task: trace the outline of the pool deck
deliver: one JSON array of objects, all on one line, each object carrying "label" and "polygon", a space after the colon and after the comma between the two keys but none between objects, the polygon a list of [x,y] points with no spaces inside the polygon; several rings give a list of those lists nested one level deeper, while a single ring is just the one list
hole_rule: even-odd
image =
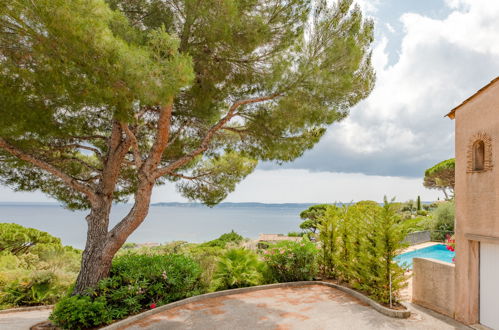
[{"label": "pool deck", "polygon": [[410,246],[400,252],[403,253],[413,252],[413,251],[428,247],[436,245],[442,244],[444,243],[438,242],[427,242],[423,243]]}]

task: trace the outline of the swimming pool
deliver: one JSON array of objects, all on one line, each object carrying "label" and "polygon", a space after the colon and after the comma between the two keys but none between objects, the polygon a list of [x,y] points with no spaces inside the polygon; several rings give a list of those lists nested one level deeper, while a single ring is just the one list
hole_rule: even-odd
[{"label": "swimming pool", "polygon": [[402,266],[407,266],[412,269],[413,258],[431,258],[446,262],[452,263],[452,260],[455,256],[455,252],[449,251],[444,244],[438,244],[432,246],[401,254],[395,258],[397,263]]}]

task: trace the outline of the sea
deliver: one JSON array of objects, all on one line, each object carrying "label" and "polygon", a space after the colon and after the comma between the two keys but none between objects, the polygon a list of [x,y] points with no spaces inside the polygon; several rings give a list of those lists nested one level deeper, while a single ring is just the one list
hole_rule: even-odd
[{"label": "sea", "polygon": [[[214,239],[223,234],[233,230],[247,238],[257,238],[260,233],[273,234],[286,234],[292,231],[299,231],[299,225],[302,221],[299,216],[300,212],[315,204],[300,204],[222,203],[212,208],[196,203],[160,203],[151,205],[148,216],[139,228],[129,237],[128,242],[141,243],[151,242],[156,243],[163,243],[182,240],[195,243],[199,243]],[[55,203],[0,203],[0,222],[7,223],[15,223],[47,232],[52,235],[61,238],[63,244],[72,246],[80,249],[84,248],[86,237],[86,211],[71,211]],[[131,205],[123,204],[113,205],[111,217],[111,226],[117,223],[130,209]]]}]

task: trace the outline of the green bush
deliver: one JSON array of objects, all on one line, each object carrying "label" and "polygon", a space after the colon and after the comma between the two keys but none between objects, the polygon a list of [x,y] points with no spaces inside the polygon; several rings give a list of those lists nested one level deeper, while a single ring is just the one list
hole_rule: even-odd
[{"label": "green bush", "polygon": [[75,279],[80,266],[81,252],[71,247],[62,245],[59,239],[48,234],[31,228],[26,228],[19,225],[2,223],[0,227],[0,309],[21,306],[52,304],[65,294],[70,285]]},{"label": "green bush", "polygon": [[202,273],[200,281],[200,285],[203,289],[208,290],[212,285],[213,281],[213,277],[215,273],[220,259],[227,251],[217,246],[213,247],[202,246],[197,244],[192,246],[187,250],[186,254],[198,263],[202,269]]},{"label": "green bush", "polygon": [[215,247],[226,248],[228,244],[237,245],[243,241],[244,239],[243,237],[232,230],[231,232],[223,234],[218,238],[214,240],[206,242],[200,245],[200,246],[205,247]]},{"label": "green bush", "polygon": [[[179,255],[154,256],[129,254],[115,258],[108,278],[101,280],[96,287],[88,292],[88,296],[80,296],[65,298],[58,303],[50,319],[59,326],[67,327],[68,322],[71,322],[71,327],[84,328],[90,324],[94,326],[106,324],[115,319],[121,319],[131,314],[150,308],[151,304],[162,305],[200,293],[199,280],[200,282],[201,269],[197,263],[187,256]],[[85,306],[88,305],[90,310],[88,313],[75,307],[75,314],[71,314],[71,306]],[[106,312],[96,313],[92,312],[95,306],[100,306]]]},{"label": "green bush", "polygon": [[307,234],[304,232],[299,232],[296,231],[292,232],[288,232],[287,236],[292,237],[303,237]]},{"label": "green bush", "polygon": [[433,213],[433,218],[431,222],[431,228],[432,233],[431,238],[436,241],[444,241],[447,235],[452,235],[454,231],[455,213],[455,205],[453,201],[449,202],[440,203]]},{"label": "green bush", "polygon": [[49,271],[43,271],[41,272],[29,273],[28,275],[21,278],[10,281],[4,285],[0,294],[0,301],[2,305],[11,306],[27,306],[49,304],[53,304],[64,294],[67,287],[58,283],[58,279],[56,275]]},{"label": "green bush", "polygon": [[93,299],[88,296],[67,296],[60,301],[55,307],[50,317],[51,320],[64,329],[83,329],[90,328],[110,323],[113,319],[106,301],[105,297],[100,297]]},{"label": "green bush", "polygon": [[[118,257],[113,262],[109,279],[104,280],[100,285],[104,290],[110,288],[114,289],[143,284],[145,284],[137,289],[144,296],[141,302],[146,305],[152,303],[163,304],[191,296],[198,292],[198,283],[201,272],[199,265],[191,259],[184,255],[171,255],[162,256],[132,255]],[[112,298],[122,299],[114,293]]]},{"label": "green bush", "polygon": [[317,258],[318,252],[316,246],[308,240],[303,240],[302,242],[282,241],[270,246],[267,250],[263,251],[263,255],[272,277],[276,281],[281,282],[285,282],[307,280],[313,280],[317,274]]},{"label": "green bush", "polygon": [[42,245],[53,245],[62,247],[61,240],[58,238],[54,237],[47,233],[36,229],[23,227],[23,226],[13,223],[0,223],[0,251],[7,251],[15,255],[21,255],[26,253],[35,246]]},{"label": "green bush", "polygon": [[237,288],[263,284],[265,281],[266,268],[264,263],[258,259],[258,255],[252,251],[243,249],[232,249],[227,251],[218,262],[216,270],[213,276],[213,289],[218,290]]},{"label": "green bush", "polygon": [[427,216],[429,214],[428,211],[424,210],[418,210],[417,213],[418,216]]}]

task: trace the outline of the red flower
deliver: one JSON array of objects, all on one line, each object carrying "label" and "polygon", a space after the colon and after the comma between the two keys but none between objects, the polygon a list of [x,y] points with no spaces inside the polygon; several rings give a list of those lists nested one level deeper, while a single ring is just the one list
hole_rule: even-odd
[{"label": "red flower", "polygon": [[156,304],[154,303],[153,302],[150,306],[151,310],[152,309],[156,308]]}]

